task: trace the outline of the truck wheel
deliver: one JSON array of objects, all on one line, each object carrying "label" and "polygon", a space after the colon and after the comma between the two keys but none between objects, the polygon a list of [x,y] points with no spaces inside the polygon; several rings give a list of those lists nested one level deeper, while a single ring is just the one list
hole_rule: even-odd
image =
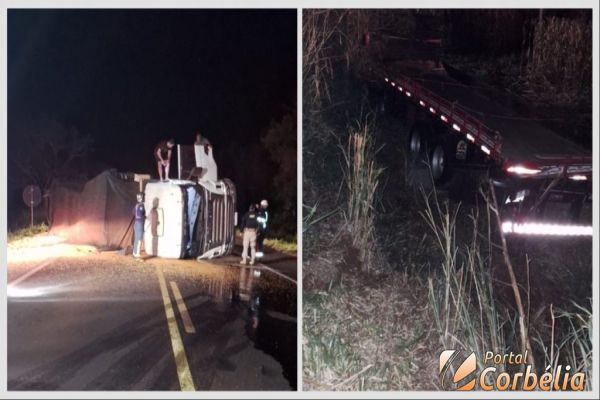
[{"label": "truck wheel", "polygon": [[408,148],[409,159],[412,163],[417,162],[421,160],[423,155],[423,152],[425,145],[423,141],[423,136],[419,128],[413,128],[409,135]]},{"label": "truck wheel", "polygon": [[434,145],[430,154],[430,160],[431,172],[433,177],[434,183],[438,186],[442,185],[446,183],[450,180],[451,174],[448,156],[447,151],[444,145],[440,143]]}]

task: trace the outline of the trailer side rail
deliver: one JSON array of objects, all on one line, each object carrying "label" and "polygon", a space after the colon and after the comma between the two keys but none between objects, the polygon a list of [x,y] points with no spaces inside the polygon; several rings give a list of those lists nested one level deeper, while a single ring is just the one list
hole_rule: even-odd
[{"label": "trailer side rail", "polygon": [[400,74],[395,74],[396,78],[392,79],[386,76],[384,80],[401,93],[403,93],[422,107],[427,109],[434,116],[439,116],[440,120],[451,127],[456,132],[463,135],[483,152],[496,161],[501,162],[502,160],[501,154],[502,138],[499,132],[494,131],[478,119],[472,116],[447,100],[405,76]]},{"label": "trailer side rail", "polygon": [[[499,164],[503,164],[505,161],[502,155],[503,136],[499,132],[492,129],[460,107],[421,85],[405,75],[394,73],[395,78],[390,78],[388,74],[383,75],[385,82],[395,89],[420,106],[428,110],[432,117],[437,117],[456,132],[463,135],[483,152]],[[592,156],[573,156],[565,155],[548,157],[540,156],[535,156],[536,162],[536,173],[528,176],[532,178],[546,178],[562,174],[571,179],[578,180],[583,179],[587,180],[591,178],[592,166]]]}]

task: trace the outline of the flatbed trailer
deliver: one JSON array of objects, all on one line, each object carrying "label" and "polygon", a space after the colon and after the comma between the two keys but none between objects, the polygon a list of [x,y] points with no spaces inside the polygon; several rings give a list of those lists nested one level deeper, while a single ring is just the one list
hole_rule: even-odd
[{"label": "flatbed trailer", "polygon": [[[447,185],[460,175],[476,172],[492,180],[501,198],[507,231],[515,231],[515,224],[536,224],[536,229],[542,229],[538,219],[552,220],[552,216],[544,215],[548,202],[569,203],[569,226],[578,225],[583,204],[591,202],[592,174],[592,153],[587,150],[541,125],[539,119],[527,112],[521,103],[506,93],[492,88],[465,83],[449,75],[444,68],[426,68],[422,64],[406,61],[386,64],[378,77],[387,89],[387,97],[393,96],[395,106],[402,108],[408,127],[408,153],[413,164],[425,161],[430,166],[433,179],[437,186]],[[584,230],[545,229],[546,233],[556,230],[557,234],[577,234],[584,232],[591,235],[591,225],[589,220]]]}]

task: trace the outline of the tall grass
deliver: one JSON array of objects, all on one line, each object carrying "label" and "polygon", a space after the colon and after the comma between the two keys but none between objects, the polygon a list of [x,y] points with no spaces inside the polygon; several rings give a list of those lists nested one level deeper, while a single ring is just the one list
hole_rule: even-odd
[{"label": "tall grass", "polygon": [[590,22],[573,19],[551,17],[539,21],[536,25],[534,31],[531,50],[527,65],[527,77],[540,85],[550,85],[555,88],[555,96],[559,96],[567,102],[575,101],[582,91],[590,92],[592,81],[592,27]]},{"label": "tall grass", "polygon": [[345,213],[346,225],[352,238],[352,245],[359,250],[364,272],[368,272],[372,266],[375,243],[375,197],[383,169],[377,166],[375,156],[377,151],[374,144],[372,125],[366,121],[358,124],[355,128],[351,130],[347,146],[341,148],[344,160],[344,171],[347,194],[347,201]]},{"label": "tall grass", "polygon": [[[472,226],[471,241],[460,248],[456,241],[456,224],[460,206],[441,205],[435,193],[427,196],[424,191],[425,209],[421,214],[433,234],[434,242],[443,256],[442,270],[438,276],[428,278],[429,298],[435,325],[440,335],[440,340],[444,349],[460,349],[481,355],[487,351],[502,353],[506,352],[505,330],[509,321],[499,310],[496,303],[490,271],[491,248],[480,240],[482,235],[489,235],[489,231],[482,232],[481,226],[490,225],[489,212],[483,224],[477,210],[470,214]],[[478,357],[478,366],[483,367],[483,358]]]},{"label": "tall grass", "polygon": [[[550,366],[554,374],[559,365],[563,365],[563,369],[568,364],[571,368],[571,376],[579,372],[584,373],[585,377],[585,390],[592,390],[592,366],[593,362],[592,355],[592,313],[591,308],[584,307],[574,302],[575,311],[557,310],[556,314],[552,307],[550,307],[551,318],[552,324],[550,328],[551,335],[550,343],[547,347],[539,334],[536,338],[536,340],[544,351],[544,366]],[[557,339],[554,332],[559,328],[555,325],[559,325],[567,333]]]},{"label": "tall grass", "polygon": [[[456,225],[460,206],[441,205],[435,192],[428,196],[424,192],[425,208],[421,214],[432,232],[435,244],[443,256],[442,268],[439,275],[429,278],[429,296],[435,324],[443,347],[447,349],[459,349],[481,355],[488,351],[498,354],[506,354],[516,346],[522,354],[527,349],[529,362],[536,371],[536,358],[541,354],[545,363],[540,367],[551,366],[555,374],[559,365],[571,365],[571,376],[578,371],[586,375],[586,390],[591,389],[592,369],[592,313],[590,309],[574,303],[574,311],[559,310],[555,312],[550,305],[552,325],[537,327],[537,336],[529,326],[528,306],[521,304],[521,291],[525,290],[527,300],[529,288],[523,289],[514,276],[506,242],[501,232],[502,246],[492,244],[492,235],[498,223],[497,205],[493,194],[485,200],[485,212],[480,214],[477,206],[470,214],[472,229],[470,239],[462,248],[456,243]],[[501,303],[494,293],[494,281],[491,273],[494,247],[500,248],[511,279],[510,285],[515,293],[516,313],[511,307]],[[477,357],[478,367],[484,368],[482,357]],[[532,347],[532,341],[538,344],[537,350]],[[495,365],[499,368],[506,369],[506,365]]]},{"label": "tall grass", "polygon": [[[495,192],[494,186],[489,182],[489,195],[481,189],[481,192],[485,197],[488,210],[491,210],[495,217],[496,226],[498,230],[501,243],[501,247],[505,265],[510,279],[510,285],[513,291],[514,299],[518,314],[519,329],[521,353],[529,352],[529,361],[535,371],[535,359],[529,333],[529,315],[525,311],[521,295],[521,290],[517,281],[509,251],[506,238],[501,228],[502,222],[499,205]],[[527,263],[530,263],[527,257]]]},{"label": "tall grass", "polygon": [[303,45],[303,85],[305,102],[317,109],[324,101],[331,99],[330,86],[330,80],[333,76],[333,64],[341,55],[335,49],[335,45],[341,41],[341,25],[347,11],[311,9],[303,11],[303,27],[302,31]]},{"label": "tall grass", "polygon": [[365,45],[364,38],[367,33],[384,29],[406,30],[407,23],[410,19],[405,12],[391,13],[387,10],[345,9],[305,9],[303,13],[303,79],[304,101],[307,106],[307,111],[318,111],[327,102],[331,101],[331,81],[335,75],[341,72],[339,65],[345,66],[345,70],[361,71],[367,67],[370,59],[367,55],[368,49]]},{"label": "tall grass", "polygon": [[592,65],[591,48],[592,44],[591,31],[591,24],[577,20],[551,17],[540,21],[536,26],[534,33],[532,54],[528,64],[530,71],[537,74],[544,75],[555,82],[567,80],[575,80],[578,84],[589,78]]}]

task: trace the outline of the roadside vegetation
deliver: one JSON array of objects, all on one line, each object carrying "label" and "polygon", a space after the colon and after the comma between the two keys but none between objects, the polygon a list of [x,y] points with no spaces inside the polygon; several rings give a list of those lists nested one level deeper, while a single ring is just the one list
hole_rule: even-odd
[{"label": "roadside vegetation", "polygon": [[[592,115],[589,111],[592,105],[592,43],[591,14],[574,12],[572,18],[561,18],[553,15],[553,10],[532,10],[517,17],[512,10],[483,10],[478,17],[488,29],[488,34],[497,37],[507,36],[507,40],[497,40],[485,45],[485,51],[476,55],[464,49],[460,44],[467,32],[457,26],[448,26],[453,40],[444,56],[452,65],[466,72],[483,84],[490,84],[522,98],[523,106],[534,110],[541,123],[556,131],[563,132],[582,145],[591,146]],[[455,11],[455,23],[471,18],[463,11]],[[516,33],[502,35],[507,30]]]},{"label": "roadside vegetation", "polygon": [[293,239],[277,239],[265,238],[264,245],[277,251],[294,255],[298,254],[297,253],[297,242]]},{"label": "roadside vegetation", "polygon": [[36,235],[48,232],[48,227],[45,223],[41,223],[29,227],[8,232],[7,238],[7,242],[9,243],[17,241],[23,239],[35,236]]},{"label": "roadside vegetation", "polygon": [[[414,186],[407,177],[404,122],[393,115],[381,113],[379,93],[373,91],[373,71],[377,69],[376,59],[381,49],[360,47],[364,32],[392,31],[397,35],[409,35],[416,24],[410,13],[355,10],[304,10],[304,17],[303,214],[303,367],[305,390],[439,390],[439,354],[445,349],[502,353],[527,351],[539,372],[563,364],[587,375],[587,389],[591,383],[591,241],[517,239],[505,238],[499,233],[494,195],[485,184],[474,204],[459,204],[425,186]],[[564,23],[543,18],[537,30]]]}]

